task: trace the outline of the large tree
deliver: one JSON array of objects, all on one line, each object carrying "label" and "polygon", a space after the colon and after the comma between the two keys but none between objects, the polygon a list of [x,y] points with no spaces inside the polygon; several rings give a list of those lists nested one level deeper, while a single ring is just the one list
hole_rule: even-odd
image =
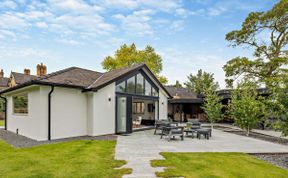
[{"label": "large tree", "polygon": [[160,81],[162,84],[166,84],[168,81],[166,77],[162,76],[160,76],[160,74],[162,70],[162,59],[160,55],[155,52],[154,48],[150,46],[146,46],[144,50],[138,50],[135,44],[134,43],[130,45],[123,44],[115,53],[114,56],[107,56],[102,63],[103,68],[109,71],[117,69],[128,66],[130,66],[141,63],[145,63],[156,76]]},{"label": "large tree", "polygon": [[205,90],[209,89],[210,88],[214,90],[218,89],[219,87],[219,86],[218,82],[215,82],[214,75],[214,74],[203,71],[200,69],[198,71],[196,75],[191,74],[187,77],[188,79],[189,80],[185,83],[184,83],[186,87],[187,88],[191,91],[195,92],[198,94],[204,95]]},{"label": "large tree", "polygon": [[232,86],[235,80],[240,77],[252,77],[257,78],[258,82],[270,86],[274,81],[270,79],[276,78],[280,75],[287,72],[288,56],[287,46],[288,40],[288,0],[282,0],[274,6],[271,10],[264,12],[251,12],[242,24],[241,29],[229,32],[226,36],[226,40],[230,42],[233,47],[240,46],[251,47],[254,51],[254,56],[252,60],[247,57],[237,57],[228,61],[224,68],[227,77],[226,81],[228,86]]}]

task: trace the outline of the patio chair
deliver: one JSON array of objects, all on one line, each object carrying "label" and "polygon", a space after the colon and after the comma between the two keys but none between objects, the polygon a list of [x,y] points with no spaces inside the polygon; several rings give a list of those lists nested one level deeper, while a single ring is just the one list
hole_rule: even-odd
[{"label": "patio chair", "polygon": [[141,126],[142,118],[140,115],[135,121],[135,124],[136,128],[140,127]]},{"label": "patio chair", "polygon": [[161,130],[162,133],[163,126],[166,126],[166,124],[171,123],[167,120],[156,120],[155,124],[155,128],[154,135],[156,135],[157,131],[157,130]]},{"label": "patio chair", "polygon": [[176,135],[177,136],[178,136],[182,139],[180,140],[184,140],[184,127],[180,126],[176,126],[178,125],[174,123],[170,123],[165,126],[163,126],[162,131],[161,138],[162,140],[163,136],[168,136],[168,141],[171,141],[172,136],[174,139]]}]

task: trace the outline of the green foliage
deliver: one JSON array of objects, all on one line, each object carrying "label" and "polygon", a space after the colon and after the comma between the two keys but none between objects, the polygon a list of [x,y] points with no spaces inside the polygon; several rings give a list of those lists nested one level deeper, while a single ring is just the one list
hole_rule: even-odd
[{"label": "green foliage", "polygon": [[0,140],[0,177],[14,178],[27,177],[60,178],[83,177],[111,178],[112,177],[119,178],[126,174],[131,172],[131,169],[122,168],[120,169],[115,169],[125,164],[125,161],[117,160],[114,159],[114,150],[116,142],[114,141],[76,141],[60,143],[38,146],[30,148],[20,149],[15,148],[7,144]]},{"label": "green foliage", "polygon": [[214,90],[218,89],[219,87],[219,86],[218,82],[215,82],[214,75],[215,74],[205,72],[204,70],[203,72],[201,68],[197,73],[196,75],[190,74],[188,77],[188,81],[185,83],[184,83],[187,88],[192,91],[197,93],[198,94],[204,95],[205,90],[209,89],[210,88]]},{"label": "green foliage", "polygon": [[0,112],[4,112],[5,110],[5,103],[4,99],[0,98]]},{"label": "green foliage", "polygon": [[161,83],[166,84],[168,81],[166,77],[162,76],[160,76],[160,74],[162,70],[162,59],[160,55],[155,52],[154,48],[150,46],[146,46],[144,50],[138,50],[135,44],[134,43],[130,45],[131,46],[125,44],[121,46],[120,47],[115,53],[114,56],[107,56],[102,63],[103,68],[109,71],[141,63],[145,63],[153,73],[154,73]]},{"label": "green foliage", "polygon": [[182,84],[177,80],[176,81],[176,82],[173,86],[177,88],[183,88]]},{"label": "green foliage", "polygon": [[266,104],[268,107],[270,115],[277,119],[276,123],[274,125],[275,128],[282,131],[282,136],[288,136],[288,112],[287,114],[288,106],[288,75],[282,75],[282,76],[278,78],[278,80],[274,79],[272,83],[273,83],[269,89],[270,96],[266,99]]},{"label": "green foliage", "polygon": [[[287,72],[288,56],[287,48],[288,38],[288,0],[282,0],[275,5],[272,9],[266,12],[251,12],[242,24],[242,29],[229,32],[226,36],[226,40],[230,42],[233,47],[245,45],[254,49],[254,56],[255,60],[252,60],[245,57],[237,57],[227,62],[227,64],[223,67],[227,78],[227,84],[231,87],[233,82],[240,76],[251,77],[257,78],[259,82],[267,84],[267,78],[273,78]],[[268,41],[262,37],[269,33],[269,41]]]},{"label": "green foliage", "polygon": [[236,124],[241,128],[246,131],[246,135],[249,136],[249,133],[251,129],[255,128],[256,125],[262,121],[264,121],[267,115],[266,111],[266,106],[261,97],[259,96],[258,95],[257,86],[254,82],[250,81],[244,81],[241,83],[239,83],[236,89],[232,91],[231,100],[229,104],[229,112],[230,116],[234,119]]},{"label": "green foliage", "polygon": [[[262,84],[269,89],[270,95],[265,102],[269,114],[277,118],[278,120],[276,127],[281,130],[283,135],[288,135],[288,128],[287,130],[288,121],[286,112],[288,109],[286,98],[287,98],[287,80],[285,79],[288,74],[287,63],[288,65],[288,52],[287,48],[288,40],[288,0],[280,0],[272,9],[265,12],[251,12],[242,24],[241,29],[229,32],[226,36],[226,40],[230,42],[232,47],[243,46],[247,46],[254,49],[254,59],[249,59],[246,57],[237,57],[227,62],[223,68],[226,74],[226,82],[229,88],[233,86],[233,82],[242,77],[245,79],[251,79],[256,80],[257,83]],[[269,39],[267,40],[267,34],[269,34]]]},{"label": "green foliage", "polygon": [[223,119],[223,115],[222,111],[223,107],[222,102],[221,102],[223,98],[217,94],[216,90],[212,88],[209,88],[205,90],[205,97],[203,107],[202,107],[205,112],[206,116],[207,114],[208,119],[211,123],[211,126],[213,130],[213,123],[214,123]]},{"label": "green foliage", "polygon": [[166,159],[160,160],[152,160],[151,163],[153,167],[166,167],[163,172],[156,172],[157,177],[169,178],[174,177],[197,178],[287,178],[288,171],[280,168],[261,160],[247,154],[241,153],[165,153],[160,154]]}]

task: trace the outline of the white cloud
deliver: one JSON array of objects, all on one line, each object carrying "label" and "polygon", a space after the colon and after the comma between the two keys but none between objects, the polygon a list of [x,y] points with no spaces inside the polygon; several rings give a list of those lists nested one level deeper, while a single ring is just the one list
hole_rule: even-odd
[{"label": "white cloud", "polygon": [[115,18],[121,21],[123,29],[128,32],[135,33],[138,35],[151,35],[153,34],[153,30],[150,24],[149,23],[151,20],[151,16],[155,13],[154,11],[150,9],[148,9],[144,10],[134,11],[132,14],[125,16],[121,14],[117,14],[113,16]]},{"label": "white cloud", "polygon": [[170,29],[173,31],[180,31],[184,29],[184,21],[182,20],[175,20],[177,21],[173,21],[171,24]]},{"label": "white cloud", "polygon": [[[205,71],[214,73],[215,78],[220,84],[221,88],[225,88],[225,77],[224,72],[222,69],[223,65],[226,63],[224,57],[217,55],[212,52],[210,53],[198,51],[184,51],[175,47],[170,47],[172,48],[167,48],[160,50],[159,54],[162,56],[164,65],[163,69],[163,75],[168,77],[170,84],[174,84],[176,80],[178,80],[183,83],[187,80],[187,76],[191,73],[196,74],[199,69],[203,69]],[[175,73],[176,69],[178,71]]]},{"label": "white cloud", "polygon": [[51,8],[55,8],[57,10],[62,10],[66,11],[70,13],[79,13],[83,14],[91,13],[99,11],[103,10],[102,9],[100,6],[88,4],[82,0],[49,0],[48,2],[51,7]]},{"label": "white cloud", "polygon": [[0,9],[8,8],[9,9],[16,9],[17,8],[17,4],[13,1],[9,0],[5,0],[1,2],[0,3]]},{"label": "white cloud", "polygon": [[140,10],[141,8],[143,9],[148,8],[161,11],[168,12],[170,11],[171,12],[178,8],[180,8],[182,5],[182,1],[180,0],[104,0],[104,3],[106,7],[110,7],[125,9]]},{"label": "white cloud", "polygon": [[1,14],[0,17],[0,29],[20,29],[28,27],[30,24],[26,21],[25,20],[10,13],[5,13],[7,14]]},{"label": "white cloud", "polygon": [[35,26],[36,24],[36,27],[41,28],[48,28],[48,25],[44,22],[36,22]]},{"label": "white cloud", "polygon": [[69,39],[60,39],[55,41],[66,44],[75,46],[82,45],[82,43],[78,41]]}]

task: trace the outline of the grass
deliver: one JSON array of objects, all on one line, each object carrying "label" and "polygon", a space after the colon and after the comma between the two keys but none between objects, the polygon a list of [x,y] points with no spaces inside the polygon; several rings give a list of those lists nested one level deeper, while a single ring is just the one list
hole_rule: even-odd
[{"label": "grass", "polygon": [[5,143],[4,141],[0,140],[0,177],[11,178],[52,178],[79,178],[83,177],[88,178],[92,178],[96,177],[99,178],[120,178],[122,175],[131,173],[131,169],[114,169],[125,164],[126,161],[114,160],[114,150],[116,142],[114,141],[76,141],[45,145],[29,148],[21,149],[15,148]]},{"label": "grass", "polygon": [[0,120],[0,126],[4,126],[5,125],[5,121],[4,120]]},{"label": "grass", "polygon": [[166,160],[155,160],[151,161],[152,167],[166,167],[164,172],[157,172],[156,175],[163,178],[172,177],[199,178],[287,178],[288,171],[277,167],[273,165],[257,159],[249,155],[242,153],[160,153]]}]

